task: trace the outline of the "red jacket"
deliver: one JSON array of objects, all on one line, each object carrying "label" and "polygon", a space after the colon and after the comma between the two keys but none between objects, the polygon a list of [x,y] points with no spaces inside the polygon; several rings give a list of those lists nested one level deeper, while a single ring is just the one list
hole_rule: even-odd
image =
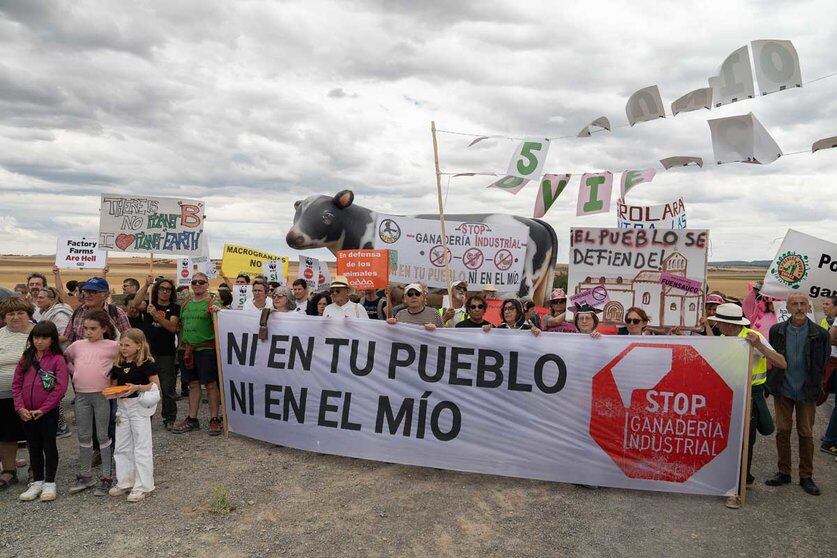
[{"label": "red jacket", "polygon": [[24,370],[20,362],[16,368],[12,386],[12,393],[16,411],[22,408],[32,411],[39,410],[44,414],[58,407],[63,396],[68,386],[69,378],[66,362],[63,356],[48,352],[39,361],[43,370],[53,372],[57,378],[53,391],[46,391],[43,387],[36,369],[30,365],[28,370]]}]

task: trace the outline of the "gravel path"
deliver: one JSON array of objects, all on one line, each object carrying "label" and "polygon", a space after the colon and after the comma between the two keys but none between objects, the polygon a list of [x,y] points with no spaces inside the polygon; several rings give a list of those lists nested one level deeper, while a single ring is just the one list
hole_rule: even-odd
[{"label": "gravel path", "polygon": [[[131,505],[122,498],[97,498],[89,491],[72,497],[66,493],[77,459],[75,438],[60,439],[59,496],[55,503],[18,502],[21,485],[0,493],[0,557],[172,556],[247,557],[273,554],[331,556],[703,556],[833,556],[837,540],[837,461],[819,450],[815,457],[815,477],[824,492],[819,498],[806,495],[797,484],[778,488],[765,487],[762,480],[773,472],[775,456],[773,439],[759,439],[754,470],[758,480],[745,508],[735,511],[724,508],[722,499],[613,489],[588,490],[570,485],[428,469],[323,455],[278,447],[237,436],[210,438],[206,431],[206,416],[202,416],[202,431],[177,436],[163,431],[161,421],[155,419],[154,434],[157,491],[143,502]],[[209,501],[215,484],[228,485],[232,512],[220,515],[209,512]],[[817,441],[822,434],[831,406],[828,402],[817,416]]]}]

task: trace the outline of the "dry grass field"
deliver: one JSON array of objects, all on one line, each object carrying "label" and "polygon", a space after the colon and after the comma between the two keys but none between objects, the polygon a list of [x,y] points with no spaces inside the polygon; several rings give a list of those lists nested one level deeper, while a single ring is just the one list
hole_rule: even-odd
[{"label": "dry grass field", "polygon": [[[709,290],[718,290],[730,296],[741,297],[745,296],[748,289],[748,283],[758,281],[764,278],[765,268],[755,267],[717,268],[710,265],[709,274]],[[54,259],[49,256],[0,256],[0,286],[11,288],[17,283],[24,282],[27,275],[32,272],[41,272],[51,278]],[[128,277],[133,277],[141,280],[149,272],[151,260],[147,257],[110,258],[108,279],[118,292],[122,280]],[[154,274],[175,277],[175,259],[154,258]],[[81,280],[101,272],[94,270],[85,272],[63,269],[61,275],[64,282],[72,279]],[[297,262],[292,260],[290,264],[289,275],[295,278],[297,273]],[[558,273],[566,273],[566,263],[558,266]],[[336,274],[335,264],[330,262],[329,266],[331,275]],[[218,279],[211,282],[214,288],[222,280]]]}]

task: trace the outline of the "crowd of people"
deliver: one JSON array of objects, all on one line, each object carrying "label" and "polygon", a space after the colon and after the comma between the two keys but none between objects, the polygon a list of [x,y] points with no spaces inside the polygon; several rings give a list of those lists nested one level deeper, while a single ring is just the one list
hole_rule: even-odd
[{"label": "crowd of people", "polygon": [[[822,310],[826,316],[818,324],[807,317],[812,305],[804,294],[791,294],[785,303],[790,317],[782,323],[763,319],[773,301],[759,294],[758,285],[744,302],[713,292],[706,295],[704,316],[697,328],[655,328],[643,308],[628,308],[621,326],[600,323],[600,310],[587,304],[568,307],[568,295],[560,288],[553,289],[544,310],[529,299],[508,298],[498,301],[493,286],[470,291],[465,281],[452,284],[446,307],[431,307],[429,290],[420,283],[354,292],[345,277],[336,276],[327,289],[312,292],[304,279],[294,280],[290,287],[242,273],[233,281],[225,277],[215,293],[210,291],[210,280],[204,273],[193,274],[189,287],[178,287],[174,281],[163,276],[123,280],[121,296],[112,291],[106,276],[62,283],[57,267],[52,287],[44,274],[33,273],[12,292],[0,293],[0,372],[0,491],[19,483],[18,468],[27,464],[16,455],[19,441],[28,445],[30,483],[19,497],[22,501],[56,499],[57,437],[70,435],[63,409],[73,404],[78,445],[78,475],[68,491],[71,495],[92,488],[95,495],[127,496],[128,501],[138,502],[154,489],[151,419],[159,401],[163,427],[175,435],[201,430],[198,414],[205,394],[209,409],[208,435],[217,436],[223,432],[223,413],[218,382],[217,353],[213,314],[232,305],[234,285],[251,285],[243,310],[262,313],[262,328],[270,314],[285,312],[328,318],[379,319],[391,325],[414,324],[432,332],[439,328],[479,328],[486,334],[494,328],[524,330],[536,336],[544,332],[588,335],[597,340],[605,335],[723,335],[743,338],[754,347],[749,463],[757,433],[769,435],[776,431],[777,471],[765,484],[779,486],[792,482],[790,438],[795,416],[799,447],[799,483],[808,494],[821,494],[813,479],[814,425],[817,404],[837,388],[837,297],[826,298]],[[820,450],[837,457],[837,413],[833,411]],[[187,415],[177,422],[177,399],[188,397]],[[499,306],[497,324],[485,318],[492,303]],[[765,399],[774,396],[775,423]],[[729,507],[741,506],[737,495],[726,500]],[[749,485],[756,481],[748,469],[744,481]],[[71,386],[73,398],[63,396]],[[97,478],[94,464],[101,466]]]}]

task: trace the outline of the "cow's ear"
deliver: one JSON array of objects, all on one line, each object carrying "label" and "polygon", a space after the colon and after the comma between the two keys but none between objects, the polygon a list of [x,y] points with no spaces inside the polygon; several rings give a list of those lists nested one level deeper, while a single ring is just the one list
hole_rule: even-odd
[{"label": "cow's ear", "polygon": [[348,207],[352,204],[354,199],[354,193],[350,190],[342,190],[335,195],[333,199],[333,203],[340,209],[344,209]]},{"label": "cow's ear", "polygon": [[296,200],[294,204],[294,208],[295,210],[298,209],[301,204],[301,200]]}]

